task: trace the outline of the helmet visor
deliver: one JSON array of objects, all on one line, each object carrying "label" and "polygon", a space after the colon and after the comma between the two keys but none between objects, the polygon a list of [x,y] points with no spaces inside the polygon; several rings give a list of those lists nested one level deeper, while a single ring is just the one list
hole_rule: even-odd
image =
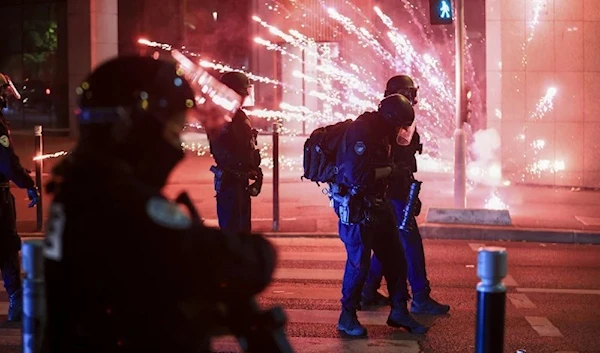
[{"label": "helmet visor", "polygon": [[412,124],[410,126],[404,127],[400,127],[396,138],[396,143],[401,146],[408,146],[410,143],[415,132],[416,128],[416,120],[413,120]]}]

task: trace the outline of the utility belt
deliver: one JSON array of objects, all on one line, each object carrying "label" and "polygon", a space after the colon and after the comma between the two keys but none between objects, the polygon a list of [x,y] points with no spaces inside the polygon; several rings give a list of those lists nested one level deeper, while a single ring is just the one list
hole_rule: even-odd
[{"label": "utility belt", "polygon": [[217,178],[222,178],[225,176],[230,176],[240,180],[246,180],[250,179],[251,175],[251,173],[247,171],[242,171],[230,168],[227,168],[214,165],[210,167],[210,171],[214,173]]},{"label": "utility belt", "polygon": [[324,189],[324,193],[326,193],[330,199],[330,204],[336,212],[342,224],[348,225],[374,221],[377,213],[386,207],[386,202],[383,193],[370,193],[355,187],[351,188],[346,186],[332,183],[328,189]]},{"label": "utility belt", "polygon": [[219,192],[222,191],[224,186],[226,187],[227,180],[228,181],[234,180],[245,183],[248,183],[249,179],[256,180],[255,185],[259,193],[262,186],[263,175],[259,168],[257,171],[244,171],[228,168],[212,165],[209,170],[215,174],[214,183],[215,191]]}]

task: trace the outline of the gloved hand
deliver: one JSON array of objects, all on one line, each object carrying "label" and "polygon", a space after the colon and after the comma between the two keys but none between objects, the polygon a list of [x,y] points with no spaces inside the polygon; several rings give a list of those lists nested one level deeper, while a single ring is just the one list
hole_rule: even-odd
[{"label": "gloved hand", "polygon": [[39,196],[38,192],[37,187],[33,187],[35,188],[28,189],[27,192],[28,197],[31,201],[28,205],[29,208],[31,208],[37,204],[38,202]]},{"label": "gloved hand", "polygon": [[259,166],[255,172],[256,172],[256,176],[253,183],[249,185],[247,189],[251,196],[254,197],[258,196],[260,194],[262,187],[263,179],[263,175],[262,170]]},{"label": "gloved hand", "polygon": [[420,198],[417,198],[416,203],[415,201],[414,216],[416,217],[420,215],[422,206],[422,202],[421,202]]}]

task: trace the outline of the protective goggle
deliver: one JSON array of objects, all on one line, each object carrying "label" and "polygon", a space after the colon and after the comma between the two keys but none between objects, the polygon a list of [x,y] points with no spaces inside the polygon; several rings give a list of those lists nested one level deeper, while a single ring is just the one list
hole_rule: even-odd
[{"label": "protective goggle", "polygon": [[412,124],[410,126],[404,127],[400,127],[396,137],[396,143],[400,146],[408,146],[410,143],[415,132],[416,128],[416,120],[413,120]]}]

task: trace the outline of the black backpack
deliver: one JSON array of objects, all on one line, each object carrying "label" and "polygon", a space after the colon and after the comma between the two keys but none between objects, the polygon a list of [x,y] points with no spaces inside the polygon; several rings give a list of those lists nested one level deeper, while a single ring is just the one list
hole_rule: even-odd
[{"label": "black backpack", "polygon": [[301,179],[307,179],[318,183],[326,183],[335,182],[336,176],[338,169],[336,161],[338,148],[341,146],[345,149],[345,138],[346,132],[353,121],[349,119],[344,121],[331,125],[315,129],[306,141],[304,145],[304,154],[303,161],[304,173]]}]

